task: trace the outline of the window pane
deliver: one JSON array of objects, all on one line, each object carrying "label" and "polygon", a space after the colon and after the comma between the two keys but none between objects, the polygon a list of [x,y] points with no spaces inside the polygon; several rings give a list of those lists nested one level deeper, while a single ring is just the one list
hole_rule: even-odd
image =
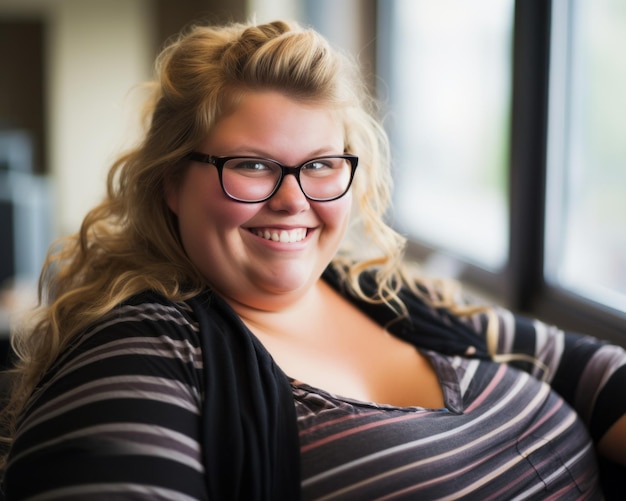
[{"label": "window pane", "polygon": [[626,3],[622,0],[580,0],[569,3],[564,1],[554,3],[553,19],[564,21],[562,25],[555,24],[553,44],[553,62],[550,119],[548,210],[546,272],[550,281],[584,296],[626,311],[626,142],[624,134],[626,130]]},{"label": "window pane", "polygon": [[396,161],[395,222],[399,229],[413,238],[449,251],[489,269],[496,270],[504,265],[508,250],[508,226],[507,167],[509,154],[512,30],[513,0],[396,0],[381,3],[382,8],[391,5],[389,81],[390,130]]}]

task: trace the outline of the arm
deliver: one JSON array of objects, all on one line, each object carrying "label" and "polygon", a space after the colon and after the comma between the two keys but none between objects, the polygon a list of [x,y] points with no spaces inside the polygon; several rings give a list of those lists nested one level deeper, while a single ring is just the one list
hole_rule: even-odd
[{"label": "arm", "polygon": [[[609,344],[592,337],[566,332],[538,321],[515,315],[502,310],[497,310],[499,327],[497,345],[498,354],[510,357],[510,363],[545,380],[572,406],[587,425],[600,453],[608,458],[626,465],[626,397],[622,389],[626,386],[626,351],[621,347]],[[529,358],[516,360],[516,354]]]},{"label": "arm", "polygon": [[624,415],[613,424],[600,440],[598,446],[599,453],[611,460],[626,466],[626,415]]},{"label": "arm", "polygon": [[82,498],[99,497],[120,499],[188,498],[206,498],[200,448],[198,444],[200,396],[198,374],[201,369],[200,356],[182,316],[166,304],[142,304],[125,307],[79,338],[72,350],[64,356],[45,379],[22,419],[10,457],[5,479],[6,496],[10,499],[22,499],[33,496],[44,496],[48,499],[67,499],[71,493]]}]

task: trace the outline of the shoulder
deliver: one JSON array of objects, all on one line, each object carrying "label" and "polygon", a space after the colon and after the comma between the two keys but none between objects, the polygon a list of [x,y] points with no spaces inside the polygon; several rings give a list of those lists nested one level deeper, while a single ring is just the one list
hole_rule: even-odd
[{"label": "shoulder", "polygon": [[78,334],[62,352],[40,381],[34,397],[40,397],[44,394],[51,396],[73,387],[78,387],[91,381],[109,378],[142,377],[166,377],[176,379],[195,386],[199,385],[198,372],[202,370],[202,357],[197,320],[187,302],[174,302],[155,292],[147,291],[132,297],[119,304],[92,325]]},{"label": "shoulder", "polygon": [[197,337],[198,322],[193,310],[186,301],[173,301],[154,291],[146,291],[130,298],[118,305],[78,336],[77,345],[98,339],[104,342],[125,338],[129,336],[151,338],[163,336],[184,339],[192,341]]},{"label": "shoulder", "polygon": [[119,399],[121,394],[126,398],[144,402],[148,394],[169,394],[175,387],[180,394],[178,399],[188,401],[182,407],[198,406],[202,387],[203,360],[197,324],[192,311],[186,302],[174,302],[155,292],[143,292],[121,303],[73,339],[40,380],[29,400],[24,417],[27,421],[35,410],[45,408],[58,401],[63,401],[71,395],[91,395],[84,400],[78,399],[75,405],[90,405]]},{"label": "shoulder", "polygon": [[[145,482],[178,492],[179,487],[193,491],[199,499],[203,483],[198,419],[201,414],[204,388],[202,355],[195,320],[187,303],[173,302],[156,293],[146,292],[121,303],[74,339],[39,383],[21,415],[7,470],[7,488],[17,499],[25,492],[48,494],[73,490],[86,496],[107,492],[123,495],[144,487]],[[194,481],[183,488],[169,474],[172,470]],[[48,471],[44,478],[32,485],[32,471]]]},{"label": "shoulder", "polygon": [[117,351],[124,348],[131,350],[138,347],[151,345],[156,348],[160,345],[171,345],[171,341],[186,342],[197,346],[196,335],[198,329],[197,322],[189,305],[185,302],[174,302],[155,292],[149,291],[134,296],[119,304],[78,335],[65,352],[65,357],[75,356],[97,348],[101,349],[106,346]]}]

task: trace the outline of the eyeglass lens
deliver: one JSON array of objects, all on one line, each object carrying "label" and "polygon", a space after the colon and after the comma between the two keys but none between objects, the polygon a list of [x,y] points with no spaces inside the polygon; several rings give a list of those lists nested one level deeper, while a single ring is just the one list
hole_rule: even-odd
[{"label": "eyeglass lens", "polygon": [[[230,196],[243,201],[253,201],[265,199],[274,191],[281,178],[282,169],[277,163],[264,159],[236,158],[226,161],[223,167],[222,178],[224,188]],[[344,194],[350,183],[352,166],[349,160],[336,157],[326,157],[312,160],[303,165],[300,170],[299,177],[300,186],[307,197],[320,200],[336,198]]]}]

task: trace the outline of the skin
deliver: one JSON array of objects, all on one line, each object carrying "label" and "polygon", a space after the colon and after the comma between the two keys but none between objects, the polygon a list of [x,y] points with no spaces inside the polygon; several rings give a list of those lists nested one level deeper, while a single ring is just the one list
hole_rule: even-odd
[{"label": "skin", "polygon": [[[350,192],[338,200],[327,202],[311,202],[302,193],[294,176],[287,175],[278,191],[269,201],[249,204],[233,201],[224,194],[220,186],[217,169],[213,166],[192,161],[182,181],[177,187],[168,187],[166,195],[168,206],[178,217],[182,241],[186,252],[212,286],[236,307],[276,311],[295,304],[309,294],[337,250],[348,224],[351,202]],[[220,120],[197,150],[215,156],[259,156],[271,158],[288,165],[294,165],[318,156],[344,153],[343,126],[330,109],[301,103],[276,92],[249,92],[234,111]],[[283,232],[306,234],[305,238],[296,242],[278,242],[260,237],[256,232],[263,230],[279,235]]]},{"label": "skin", "polygon": [[608,458],[625,466],[626,466],[626,415],[624,415],[610,428],[600,441],[598,447],[599,452]]}]

